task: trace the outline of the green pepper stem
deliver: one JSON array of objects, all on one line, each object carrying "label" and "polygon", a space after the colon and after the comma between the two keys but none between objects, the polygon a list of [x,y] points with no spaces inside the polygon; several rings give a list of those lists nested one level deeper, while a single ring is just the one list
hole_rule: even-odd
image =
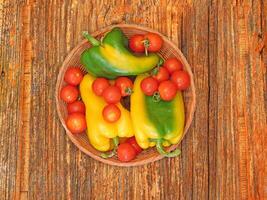
[{"label": "green pepper stem", "polygon": [[116,153],[117,148],[119,143],[119,138],[118,137],[114,137],[113,139],[114,147],[112,151],[107,153],[101,153],[100,155],[101,157],[106,159],[107,158],[113,157]]},{"label": "green pepper stem", "polygon": [[165,157],[175,157],[181,154],[181,151],[178,149],[175,150],[170,152],[166,152],[163,147],[162,145],[163,139],[152,139],[150,140],[156,142],[156,147],[158,152]]},{"label": "green pepper stem", "polygon": [[86,31],[85,32],[84,30],[83,35],[93,46],[99,46],[101,44],[100,41],[99,41],[92,36]]}]

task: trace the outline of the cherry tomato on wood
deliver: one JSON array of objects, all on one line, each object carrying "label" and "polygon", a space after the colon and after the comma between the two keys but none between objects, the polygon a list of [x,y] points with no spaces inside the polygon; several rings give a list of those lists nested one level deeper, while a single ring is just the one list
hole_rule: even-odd
[{"label": "cherry tomato on wood", "polygon": [[152,77],[148,77],[144,79],[141,82],[141,88],[145,95],[146,94],[148,96],[152,96],[154,92],[156,92],[158,88],[158,81]]},{"label": "cherry tomato on wood", "polygon": [[68,68],[64,76],[64,78],[65,82],[66,82],[71,85],[75,86],[79,85],[83,78],[83,74],[80,68],[76,67],[71,67],[69,68]]},{"label": "cherry tomato on wood", "polygon": [[169,73],[167,69],[163,67],[159,67],[158,70],[156,67],[155,71],[156,69],[155,75],[151,76],[154,78],[159,82],[161,82],[169,79]]},{"label": "cherry tomato on wood", "polygon": [[112,103],[114,104],[119,102],[121,98],[121,94],[120,89],[116,86],[110,86],[106,88],[103,93],[103,96],[106,102],[112,104]]},{"label": "cherry tomato on wood", "polygon": [[68,86],[65,86],[61,89],[60,94],[60,98],[67,103],[71,103],[77,100],[79,93],[78,89],[75,87],[70,85],[66,85]]},{"label": "cherry tomato on wood", "polygon": [[112,104],[107,104],[109,105],[105,106],[102,112],[103,117],[107,122],[111,122],[112,123],[117,121],[117,119],[118,121],[121,115],[121,112],[119,108],[116,105]]},{"label": "cherry tomato on wood", "polygon": [[161,99],[166,101],[170,101],[175,98],[176,92],[177,94],[177,89],[175,83],[171,82],[173,81],[168,80],[166,81],[164,81],[160,83],[159,88],[159,92]]},{"label": "cherry tomato on wood", "polygon": [[163,42],[163,39],[158,34],[154,33],[147,33],[145,36],[145,47],[147,47],[148,51],[151,52],[155,52],[159,51],[162,46]]},{"label": "cherry tomato on wood", "polygon": [[135,34],[137,35],[133,35],[130,39],[129,42],[129,46],[132,51],[139,53],[141,53],[145,51],[144,40],[144,35],[139,34]]},{"label": "cherry tomato on wood", "polygon": [[98,78],[96,79],[95,79],[92,85],[93,92],[98,96],[101,96],[102,95],[104,90],[110,85],[108,80],[105,78]]},{"label": "cherry tomato on wood", "polygon": [[185,71],[176,71],[172,74],[171,79],[176,85],[178,90],[186,90],[190,85],[190,78],[189,74]]},{"label": "cherry tomato on wood", "polygon": [[168,70],[170,74],[174,72],[174,71],[181,70],[183,69],[183,65],[180,60],[177,60],[179,59],[172,57],[174,58],[170,58],[166,60],[163,66]]},{"label": "cherry tomato on wood", "polygon": [[117,78],[115,82],[115,86],[117,86],[120,90],[123,97],[131,95],[132,91],[133,85],[132,81],[127,77],[121,77]]},{"label": "cherry tomato on wood", "polygon": [[130,138],[125,141],[130,144],[134,147],[134,148],[136,152],[136,154],[138,154],[142,152],[142,148],[140,147],[136,141],[135,137],[134,136]]},{"label": "cherry tomato on wood", "polygon": [[136,151],[132,145],[128,143],[123,143],[119,145],[117,151],[118,159],[123,162],[127,162],[133,160],[136,156]]},{"label": "cherry tomato on wood", "polygon": [[83,102],[81,101],[74,101],[74,102],[67,105],[68,114],[75,113],[80,113],[85,114],[85,106]]},{"label": "cherry tomato on wood", "polygon": [[80,113],[74,113],[70,114],[67,118],[66,123],[68,129],[74,134],[78,134],[83,133],[86,129],[86,122],[85,115]]}]

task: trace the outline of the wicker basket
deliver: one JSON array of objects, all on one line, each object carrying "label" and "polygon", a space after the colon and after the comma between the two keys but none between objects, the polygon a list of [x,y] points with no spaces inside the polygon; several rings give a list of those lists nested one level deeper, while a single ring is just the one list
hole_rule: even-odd
[{"label": "wicker basket", "polygon": [[[80,56],[82,52],[86,49],[90,47],[90,45],[87,40],[83,40],[80,44],[71,51],[64,61],[59,73],[56,88],[56,101],[58,114],[62,124],[65,129],[68,136],[75,145],[82,151],[93,158],[97,160],[111,165],[122,166],[134,166],[141,165],[155,161],[163,158],[156,150],[155,148],[151,148],[147,150],[145,150],[140,154],[136,158],[130,162],[121,162],[115,157],[107,159],[104,159],[99,156],[100,152],[95,149],[91,146],[86,134],[73,134],[66,128],[65,120],[67,116],[67,112],[66,105],[59,97],[59,92],[62,87],[66,84],[64,81],[64,75],[69,66],[78,66],[84,71],[83,67],[80,63]],[[192,121],[195,109],[195,103],[196,99],[195,92],[195,88],[193,79],[193,75],[189,65],[185,58],[179,49],[163,35],[153,30],[135,25],[124,25],[116,25],[116,27],[120,27],[123,31],[127,37],[129,37],[135,34],[143,34],[147,32],[154,32],[158,34],[163,38],[164,42],[163,46],[159,52],[161,56],[165,59],[169,57],[176,57],[180,59],[184,65],[184,69],[188,72],[191,78],[191,86],[187,91],[183,92],[183,96],[185,104],[185,127],[183,137],[188,130],[188,129]],[[95,37],[99,39],[107,32],[111,30],[114,26],[110,26],[103,29],[92,34]],[[178,144],[170,146],[168,150],[173,150],[178,146],[180,142]]]}]

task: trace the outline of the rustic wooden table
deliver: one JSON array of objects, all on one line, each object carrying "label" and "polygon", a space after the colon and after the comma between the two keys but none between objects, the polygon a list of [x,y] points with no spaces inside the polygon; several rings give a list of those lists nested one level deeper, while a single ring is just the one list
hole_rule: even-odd
[{"label": "rustic wooden table", "polygon": [[[237,199],[267,199],[266,149],[267,145],[266,137],[267,97],[266,69],[267,63],[267,1],[263,0],[218,0],[96,0],[49,0],[45,1],[23,0],[0,0],[0,174],[0,199],[155,199],[220,199],[224,200]],[[57,115],[54,95],[57,74],[65,57],[71,49],[82,40],[81,31],[86,30],[92,32],[108,25],[118,23],[133,23],[143,25],[162,32],[178,45],[192,66],[195,77],[197,96],[197,108],[192,126],[180,146],[182,153],[180,157],[163,160],[143,166],[131,168],[124,168],[109,166],[95,161],[78,150],[67,137]]]}]

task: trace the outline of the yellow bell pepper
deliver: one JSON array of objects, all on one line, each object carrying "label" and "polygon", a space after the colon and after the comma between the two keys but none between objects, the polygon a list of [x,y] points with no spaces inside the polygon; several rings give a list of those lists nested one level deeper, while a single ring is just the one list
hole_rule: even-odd
[{"label": "yellow bell pepper", "polygon": [[156,145],[158,151],[163,155],[168,157],[172,157],[177,155],[181,152],[178,150],[171,152],[165,152],[162,146],[169,146],[172,144],[177,144],[180,140],[182,136],[184,128],[184,123],[185,119],[183,98],[181,92],[177,92],[176,97],[171,101],[164,101],[162,100],[158,102],[154,101],[153,97],[145,95],[142,91],[140,85],[142,80],[148,76],[146,75],[139,75],[136,79],[134,84],[133,93],[131,96],[131,116],[137,142],[143,149],[147,149]]},{"label": "yellow bell pepper", "polygon": [[118,137],[130,137],[134,135],[130,114],[128,110],[126,109],[119,103],[117,105],[121,112],[121,116],[119,120],[113,123],[108,123],[110,122],[105,121],[102,115],[102,110],[107,104],[102,97],[95,95],[92,89],[92,84],[95,79],[92,75],[86,74],[80,84],[80,90],[81,96],[86,108],[86,113],[87,133],[89,140],[93,147],[100,151],[107,151],[112,148],[112,144],[111,140]]}]

